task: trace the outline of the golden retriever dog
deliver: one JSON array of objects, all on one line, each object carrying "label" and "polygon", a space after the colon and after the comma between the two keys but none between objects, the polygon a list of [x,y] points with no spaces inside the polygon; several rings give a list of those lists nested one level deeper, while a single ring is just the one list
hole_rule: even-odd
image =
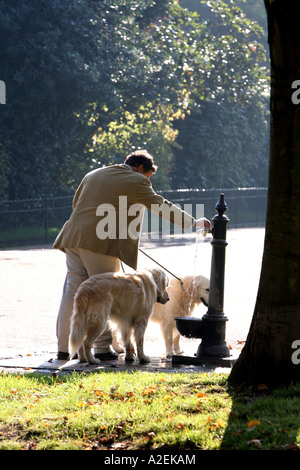
[{"label": "golden retriever dog", "polygon": [[93,356],[91,350],[94,341],[104,330],[108,321],[113,321],[118,325],[125,348],[125,361],[134,361],[133,347],[131,342],[132,330],[135,339],[138,358],[141,363],[149,362],[150,358],[144,354],[144,334],[155,302],[165,303],[169,300],[167,290],[169,279],[161,269],[151,269],[130,274],[112,273],[101,274],[92,276],[81,284],[75,296],[69,340],[69,350],[71,358],[78,351],[80,362],[85,360],[93,364],[99,364],[100,360]]},{"label": "golden retriever dog", "polygon": [[153,310],[150,320],[160,324],[161,331],[164,338],[166,350],[166,358],[170,358],[174,353],[181,354],[179,342],[180,340],[180,335],[176,327],[175,318],[180,317],[191,316],[196,306],[202,303],[207,306],[208,305],[209,287],[209,279],[201,275],[194,276],[188,275],[182,278],[182,282],[175,278],[171,278],[168,290],[170,301],[165,305],[155,304]]}]

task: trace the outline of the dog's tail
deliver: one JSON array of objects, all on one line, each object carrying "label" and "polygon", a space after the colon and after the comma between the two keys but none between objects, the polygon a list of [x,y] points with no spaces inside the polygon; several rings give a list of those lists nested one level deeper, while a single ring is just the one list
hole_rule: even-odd
[{"label": "dog's tail", "polygon": [[76,295],[74,301],[73,312],[71,320],[70,332],[69,341],[69,350],[70,358],[72,358],[82,345],[85,338],[86,332],[86,314],[88,307],[88,297],[79,291]]}]

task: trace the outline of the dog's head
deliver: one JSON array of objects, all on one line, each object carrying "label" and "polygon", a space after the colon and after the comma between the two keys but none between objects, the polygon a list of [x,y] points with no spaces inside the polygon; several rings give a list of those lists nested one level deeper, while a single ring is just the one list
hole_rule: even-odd
[{"label": "dog's head", "polygon": [[198,275],[193,277],[189,276],[183,279],[184,288],[189,292],[193,303],[195,304],[199,304],[202,302],[206,307],[208,306],[209,290],[209,286],[210,282],[209,279],[202,275]]},{"label": "dog's head", "polygon": [[163,270],[155,268],[151,270],[151,273],[157,288],[157,298],[156,302],[163,304],[164,304],[169,301],[169,296],[167,290],[169,284],[169,280],[168,277]]},{"label": "dog's head", "polygon": [[201,301],[206,307],[208,306],[209,290],[209,279],[203,276],[199,275],[200,276],[196,276],[196,283],[197,297],[197,301]]}]

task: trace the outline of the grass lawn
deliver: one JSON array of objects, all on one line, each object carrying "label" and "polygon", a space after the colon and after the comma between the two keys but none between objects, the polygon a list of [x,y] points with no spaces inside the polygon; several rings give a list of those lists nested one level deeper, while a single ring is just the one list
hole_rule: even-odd
[{"label": "grass lawn", "polygon": [[228,386],[227,375],[208,373],[154,373],[136,372],[75,374],[62,376],[58,375],[10,374],[3,372],[0,376],[0,450],[90,450],[177,450],[272,450],[297,449],[300,445],[300,421],[299,408],[300,384],[272,391],[262,385],[255,389]]}]

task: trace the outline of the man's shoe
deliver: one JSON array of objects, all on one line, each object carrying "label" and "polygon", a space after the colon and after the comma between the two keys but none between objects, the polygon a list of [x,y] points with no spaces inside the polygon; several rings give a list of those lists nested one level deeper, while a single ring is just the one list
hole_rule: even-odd
[{"label": "man's shoe", "polygon": [[[57,354],[57,360],[69,360],[70,358],[69,353],[67,352],[63,352],[59,351]],[[73,357],[72,359],[78,359],[78,354],[76,353]]]},{"label": "man's shoe", "polygon": [[69,360],[69,353],[67,352],[58,351],[57,356],[57,360]]},{"label": "man's shoe", "polygon": [[105,353],[98,353],[94,354],[94,357],[101,360],[114,360],[118,359],[118,354],[117,354],[112,351],[109,351]]}]

